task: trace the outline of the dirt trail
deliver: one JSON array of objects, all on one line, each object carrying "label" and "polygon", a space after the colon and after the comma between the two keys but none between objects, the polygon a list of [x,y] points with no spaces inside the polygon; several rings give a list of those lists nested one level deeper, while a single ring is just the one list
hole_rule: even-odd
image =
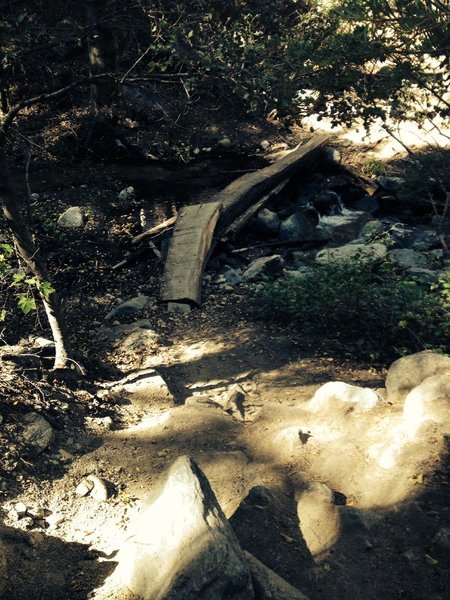
[{"label": "dirt trail", "polygon": [[[286,333],[274,331],[262,324],[250,324],[238,315],[231,298],[223,305],[214,305],[209,297],[204,310],[162,322],[159,351],[129,364],[129,369],[153,367],[164,377],[174,398],[153,405],[123,403],[115,406],[116,415],[112,430],[104,430],[102,423],[87,419],[90,428],[70,434],[89,437],[87,447],[54,475],[31,476],[22,492],[3,505],[7,528],[4,534],[9,547],[10,580],[4,599],[94,598],[100,600],[125,597],[104,584],[116,565],[115,558],[129,526],[144,500],[178,455],[190,454],[205,472],[227,516],[232,519],[244,497],[256,486],[282,490],[293,503],[295,490],[309,480],[299,468],[297,451],[273,452],[268,441],[286,415],[306,403],[321,384],[335,380],[380,389],[386,372],[332,357],[304,355]],[[424,557],[433,536],[448,516],[445,503],[448,493],[430,459],[426,476],[417,482],[417,502],[367,509],[332,485],[341,515],[341,530],[333,537],[333,524],[322,514],[324,538],[328,530],[331,537],[306,570],[292,568],[297,553],[285,531],[272,519],[272,527],[258,528],[249,516],[235,517],[235,526],[246,549],[265,560],[268,565],[315,600],[379,598],[443,599],[448,589],[448,572],[439,564],[429,565]],[[26,528],[25,524],[10,517],[17,502],[51,511],[50,526]],[[89,473],[106,481],[110,497],[105,503],[75,494],[76,485]],[[244,395],[243,414],[225,412],[219,403],[237,391]],[[352,424],[346,420],[336,424],[343,436],[350,435]],[[257,421],[263,407],[273,410],[274,419]],[[329,455],[335,457],[340,449],[330,441]],[[201,404],[206,396],[217,404]],[[291,514],[286,505],[282,511]]]}]

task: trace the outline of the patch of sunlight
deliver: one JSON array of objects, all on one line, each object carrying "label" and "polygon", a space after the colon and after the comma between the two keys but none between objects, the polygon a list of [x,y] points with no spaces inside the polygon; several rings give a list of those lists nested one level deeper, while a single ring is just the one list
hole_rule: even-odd
[{"label": "patch of sunlight", "polygon": [[[318,115],[311,115],[301,120],[302,126],[312,128],[316,131],[321,131],[338,134],[341,139],[348,140],[356,145],[369,144],[380,146],[371,152],[381,159],[389,159],[399,153],[405,153],[405,147],[418,149],[433,146],[445,148],[449,146],[450,124],[437,117],[432,121],[422,125],[415,121],[404,120],[399,123],[390,122],[386,123],[380,119],[375,122],[367,130],[361,120],[356,120],[353,126],[348,128],[344,126],[334,127],[329,118],[319,119]],[[392,136],[387,129],[391,130]]]},{"label": "patch of sunlight", "polygon": [[183,343],[177,344],[175,350],[176,354],[175,356],[176,362],[180,364],[193,362],[212,354],[218,354],[235,346],[231,345],[227,346],[223,341],[203,340],[198,342],[182,344]]},{"label": "patch of sunlight", "polygon": [[165,411],[160,414],[154,415],[149,415],[145,417],[136,425],[130,427],[122,431],[123,435],[127,435],[131,433],[139,432],[154,428],[155,428],[166,423],[171,416],[173,411],[170,409]]}]

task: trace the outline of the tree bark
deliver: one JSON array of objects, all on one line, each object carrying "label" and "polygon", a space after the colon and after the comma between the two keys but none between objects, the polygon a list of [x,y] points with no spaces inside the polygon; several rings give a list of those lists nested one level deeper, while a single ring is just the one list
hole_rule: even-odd
[{"label": "tree bark", "polygon": [[[87,22],[89,34],[88,40],[89,48],[89,58],[91,75],[96,75],[111,74],[115,72],[117,66],[118,44],[116,31],[112,21],[112,16],[114,13],[114,8],[115,0],[87,0]],[[116,85],[113,79],[105,78],[93,83],[91,87],[91,97],[96,106],[112,106],[116,90]]]},{"label": "tree bark", "polygon": [[[12,232],[14,241],[18,254],[29,268],[39,285],[50,280],[49,279],[45,265],[38,251],[33,242],[29,231],[25,225],[19,210],[9,173],[4,148],[0,146],[0,201],[2,205],[3,213],[8,225]],[[46,296],[39,291],[55,344],[55,352],[54,369],[66,369],[70,358],[71,350],[66,327],[58,295],[54,292]]]}]

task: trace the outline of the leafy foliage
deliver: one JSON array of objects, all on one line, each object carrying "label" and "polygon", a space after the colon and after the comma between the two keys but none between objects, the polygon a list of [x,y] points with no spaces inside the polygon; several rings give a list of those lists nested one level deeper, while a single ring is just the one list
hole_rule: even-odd
[{"label": "leafy foliage", "polygon": [[[22,272],[14,272],[10,263],[10,259],[14,258],[14,250],[11,245],[2,243],[0,246],[0,283],[13,288],[17,288],[17,307],[26,315],[32,311],[36,310],[36,302],[33,291],[37,290],[46,301],[55,290],[48,281],[39,282],[37,278],[28,276]],[[0,321],[5,321],[7,314],[7,310],[3,307],[0,311]]]},{"label": "leafy foliage", "polygon": [[391,262],[369,263],[356,260],[349,260],[326,265],[319,265],[310,270],[301,279],[289,279],[265,285],[256,292],[258,305],[262,306],[261,313],[264,317],[289,324],[295,335],[312,343],[374,359],[389,359],[407,353],[431,347],[450,350],[450,306],[449,302],[450,276],[443,277],[441,281],[430,287],[422,284],[413,278],[399,273]]}]

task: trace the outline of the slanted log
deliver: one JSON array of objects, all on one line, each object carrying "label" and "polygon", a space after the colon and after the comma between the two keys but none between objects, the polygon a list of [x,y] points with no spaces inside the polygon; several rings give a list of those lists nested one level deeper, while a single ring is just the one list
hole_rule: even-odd
[{"label": "slanted log", "polygon": [[281,159],[270,165],[255,172],[245,175],[234,181],[211,199],[221,204],[222,209],[217,229],[220,237],[235,219],[263,196],[276,186],[302,168],[311,167],[319,157],[323,147],[330,138],[330,134],[316,134],[310,141],[302,145]]},{"label": "slanted log", "polygon": [[222,234],[221,239],[222,242],[235,238],[237,234],[241,231],[251,218],[263,208],[267,202],[282,190],[288,182],[288,179],[285,179],[277,186],[272,189],[259,200],[253,204],[235,220],[227,228]]},{"label": "slanted log", "polygon": [[201,301],[201,286],[203,270],[209,254],[214,230],[218,219],[221,206],[219,202],[212,202],[183,207],[179,213],[173,233],[166,261],[160,297],[161,302],[182,302],[200,306]]},{"label": "slanted log", "polygon": [[172,217],[145,231],[133,237],[131,243],[135,245],[149,237],[158,233],[174,225],[177,219],[176,215]]}]

